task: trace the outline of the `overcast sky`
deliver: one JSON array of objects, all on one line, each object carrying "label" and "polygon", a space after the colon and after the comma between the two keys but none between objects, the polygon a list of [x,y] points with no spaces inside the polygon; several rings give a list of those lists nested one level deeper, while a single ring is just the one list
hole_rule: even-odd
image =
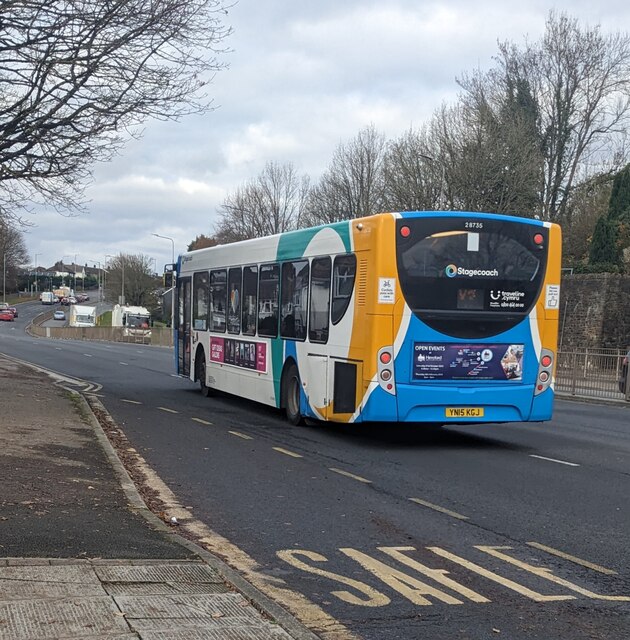
[{"label": "overcast sky", "polygon": [[490,67],[500,39],[523,44],[524,38],[539,39],[550,9],[564,10],[584,24],[601,24],[605,32],[630,29],[630,3],[625,0],[576,0],[555,2],[500,0],[454,0],[430,2],[425,0],[239,0],[225,19],[234,31],[226,43],[233,51],[223,58],[230,68],[219,73],[209,89],[217,109],[201,117],[190,117],[178,123],[147,123],[142,139],[131,141],[114,161],[96,167],[93,184],[88,191],[88,213],[68,219],[53,211],[39,211],[31,218],[35,225],[24,237],[32,262],[46,267],[63,258],[65,263],[104,263],[107,254],[142,253],[156,260],[158,272],[171,258],[171,241],[151,236],[154,232],[174,239],[175,257],[199,234],[211,235],[218,209],[227,194],[260,172],[266,162],[292,162],[298,171],[316,180],[327,166],[337,145],[355,136],[362,127],[373,124],[390,139],[427,121],[441,102],[452,102],[457,94],[456,78],[467,70]]}]

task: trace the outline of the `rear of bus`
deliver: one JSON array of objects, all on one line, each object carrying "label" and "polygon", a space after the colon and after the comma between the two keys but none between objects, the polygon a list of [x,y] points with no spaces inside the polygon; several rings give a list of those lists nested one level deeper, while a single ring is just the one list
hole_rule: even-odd
[{"label": "rear of bus", "polygon": [[404,302],[399,332],[395,344],[395,362],[396,402],[399,421],[451,423],[542,421],[551,419],[553,402],[553,378],[556,359],[560,280],[561,235],[559,226],[534,220],[487,214],[429,212],[402,214],[396,220],[395,238],[398,281]]}]

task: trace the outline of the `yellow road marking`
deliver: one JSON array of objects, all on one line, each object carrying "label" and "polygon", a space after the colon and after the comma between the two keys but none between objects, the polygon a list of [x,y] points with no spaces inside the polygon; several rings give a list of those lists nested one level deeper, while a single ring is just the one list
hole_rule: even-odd
[{"label": "yellow road marking", "polygon": [[447,577],[449,572],[443,569],[433,569],[403,554],[404,551],[417,551],[414,547],[408,546],[402,547],[378,547],[379,550],[395,559],[399,562],[423,574],[446,587],[456,592],[474,602],[483,603],[491,602],[489,599]]},{"label": "yellow road marking", "polygon": [[346,471],[340,469],[334,468],[328,468],[332,471],[339,474],[356,480],[360,482],[367,483],[372,483],[372,481]]},{"label": "yellow road marking", "polygon": [[302,458],[303,456],[301,455],[286,449],[279,447],[273,447],[274,450],[289,456],[296,458]]},{"label": "yellow road marking", "polygon": [[157,408],[160,410],[171,413],[176,414],[180,413],[179,412],[175,410],[169,408],[158,406]]},{"label": "yellow road marking", "polygon": [[193,417],[192,420],[205,425],[213,425],[213,423],[199,418]]},{"label": "yellow road marking", "polygon": [[318,553],[306,550],[281,550],[276,552],[277,556],[289,564],[297,568],[312,574],[328,578],[345,585],[351,587],[364,595],[367,599],[363,599],[348,591],[333,591],[330,593],[343,601],[355,605],[371,607],[377,607],[388,605],[391,601],[389,597],[366,584],[345,576],[324,570],[317,567],[313,567],[299,559],[295,556],[303,556],[315,562],[328,562],[326,557]]},{"label": "yellow road marking", "polygon": [[551,569],[536,566],[519,560],[500,551],[505,550],[511,550],[510,546],[489,546],[475,545],[476,548],[483,552],[507,562],[538,576],[557,584],[558,584],[587,597],[600,600],[630,602],[630,596],[610,596],[597,594],[579,586],[569,581],[554,575]]},{"label": "yellow road marking", "polygon": [[439,601],[452,605],[463,604],[462,601],[394,568],[387,565],[361,552],[351,548],[339,548],[340,551],[357,562],[365,569],[413,603],[417,605],[428,606],[434,604],[426,596],[432,596]]},{"label": "yellow road marking", "polygon": [[608,569],[604,567],[579,558],[561,551],[536,542],[528,542],[527,544],[530,546],[570,561],[606,575],[618,575],[616,571]]},{"label": "yellow road marking", "polygon": [[143,404],[141,403],[143,402],[128,399],[121,399],[122,402],[139,405]]},{"label": "yellow road marking", "polygon": [[410,501],[434,510],[460,520],[468,520],[468,517],[440,506],[431,503],[417,498],[409,498]]},{"label": "yellow road marking", "polygon": [[230,434],[234,435],[243,439],[249,440],[253,439],[253,438],[245,434],[235,431],[229,431]]},{"label": "yellow road marking", "polygon": [[457,564],[516,592],[537,602],[561,601],[575,599],[573,595],[544,595],[529,589],[515,582],[486,569],[483,567],[442,549],[437,547],[427,547],[428,550]]}]

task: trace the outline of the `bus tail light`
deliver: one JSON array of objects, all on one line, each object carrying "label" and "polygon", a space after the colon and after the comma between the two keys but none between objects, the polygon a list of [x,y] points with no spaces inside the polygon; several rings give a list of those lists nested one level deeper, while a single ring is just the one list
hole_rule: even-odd
[{"label": "bus tail light", "polygon": [[379,385],[388,393],[395,395],[395,386],[393,364],[394,357],[393,356],[394,351],[392,346],[387,346],[379,349],[377,356],[377,377]]},{"label": "bus tail light", "polygon": [[551,351],[546,349],[542,349],[540,359],[535,391],[535,395],[538,395],[546,390],[553,382],[554,353]]}]

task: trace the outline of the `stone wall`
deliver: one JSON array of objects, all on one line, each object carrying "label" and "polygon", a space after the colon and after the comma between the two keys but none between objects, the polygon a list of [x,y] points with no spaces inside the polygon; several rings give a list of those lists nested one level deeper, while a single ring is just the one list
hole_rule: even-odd
[{"label": "stone wall", "polygon": [[613,274],[567,274],[562,277],[561,298],[560,331],[559,341],[562,349],[575,348],[615,348],[624,349],[630,347],[630,277]]}]

